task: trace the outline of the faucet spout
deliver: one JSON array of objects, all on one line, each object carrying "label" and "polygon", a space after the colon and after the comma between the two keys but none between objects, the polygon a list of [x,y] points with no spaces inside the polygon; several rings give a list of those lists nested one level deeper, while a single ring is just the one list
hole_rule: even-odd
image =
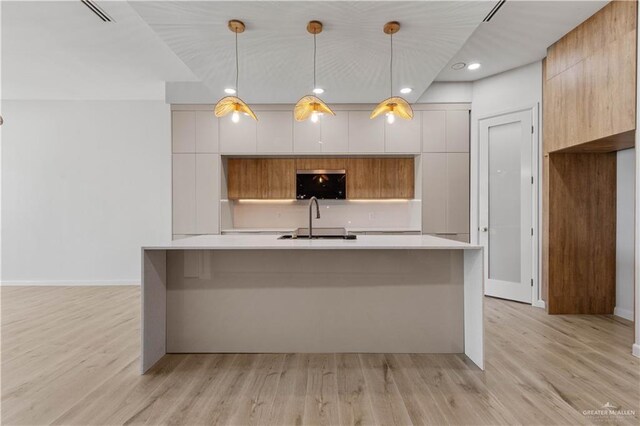
[{"label": "faucet spout", "polygon": [[313,224],[312,208],[315,201],[316,211],[316,219],[320,219],[320,213],[319,204],[317,199],[314,195],[310,198],[309,205],[309,239],[313,239],[313,232],[312,228]]}]

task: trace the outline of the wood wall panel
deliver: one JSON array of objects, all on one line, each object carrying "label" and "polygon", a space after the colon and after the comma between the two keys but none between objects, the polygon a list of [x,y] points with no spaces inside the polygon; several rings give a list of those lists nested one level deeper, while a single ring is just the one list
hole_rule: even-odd
[{"label": "wood wall panel", "polygon": [[548,292],[548,312],[554,314],[612,314],[615,304],[616,258],[616,153],[600,154],[550,154],[549,159],[549,227],[550,243],[548,247],[549,257],[548,275],[550,284]]},{"label": "wood wall panel", "polygon": [[613,1],[548,48],[546,58],[543,62],[543,126],[542,237],[542,270],[541,295],[550,313],[612,314],[615,303],[615,237],[616,207],[615,203],[616,171],[615,151],[633,146],[635,142],[636,112],[636,52],[637,3],[633,1]]},{"label": "wood wall panel", "polygon": [[545,125],[544,148],[547,153],[600,139],[612,137],[635,129],[636,45],[636,2],[613,1],[549,48],[545,65],[546,73],[545,101],[543,110]]},{"label": "wood wall panel", "polygon": [[320,169],[337,170],[347,170],[347,199],[414,199],[415,184],[414,157],[395,157],[315,158],[228,158],[227,165],[228,199],[295,199],[295,178],[296,170],[316,170]]}]

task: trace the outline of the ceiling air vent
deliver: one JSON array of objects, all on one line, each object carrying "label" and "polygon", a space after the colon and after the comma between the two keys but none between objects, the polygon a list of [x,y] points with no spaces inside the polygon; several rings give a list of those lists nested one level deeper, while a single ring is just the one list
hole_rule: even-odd
[{"label": "ceiling air vent", "polygon": [[81,0],[82,3],[86,6],[97,16],[104,22],[114,22],[114,20],[95,3],[93,1],[89,0]]},{"label": "ceiling air vent", "polygon": [[489,22],[495,15],[504,4],[507,0],[500,0],[492,9],[483,20],[483,22]]}]

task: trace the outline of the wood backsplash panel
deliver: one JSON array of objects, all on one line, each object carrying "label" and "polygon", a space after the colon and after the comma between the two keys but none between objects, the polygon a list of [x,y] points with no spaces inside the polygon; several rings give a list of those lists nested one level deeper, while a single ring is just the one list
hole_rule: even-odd
[{"label": "wood backsplash panel", "polygon": [[616,153],[603,153],[599,154],[549,154],[549,171],[548,273],[548,312],[554,314],[612,314],[615,306],[616,262]]}]

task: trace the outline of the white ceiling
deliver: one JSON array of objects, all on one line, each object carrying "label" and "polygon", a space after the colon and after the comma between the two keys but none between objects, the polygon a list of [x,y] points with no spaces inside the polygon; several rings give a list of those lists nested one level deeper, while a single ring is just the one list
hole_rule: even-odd
[{"label": "white ceiling", "polygon": [[[164,81],[204,81],[214,94],[223,95],[222,88],[234,85],[233,34],[226,29],[227,19],[244,19],[248,30],[240,36],[241,96],[251,103],[291,103],[310,90],[312,82],[312,38],[305,30],[307,20],[318,19],[324,22],[326,31],[318,36],[318,84],[327,90],[322,97],[329,102],[376,102],[389,94],[388,70],[389,38],[380,31],[384,22],[394,19],[402,22],[403,28],[394,38],[394,87],[409,86],[415,90],[407,98],[414,102],[434,79],[441,81],[471,81],[544,58],[547,47],[605,5],[607,1],[526,1],[508,0],[491,22],[478,24],[497,1],[435,1],[415,2],[393,1],[280,2],[210,1],[95,1],[117,21],[104,24],[79,1],[2,1],[2,56],[2,99],[164,99]],[[459,62],[480,61],[483,67],[477,71],[452,71],[450,65]]]},{"label": "white ceiling", "polygon": [[336,103],[374,103],[389,95],[389,37],[382,32],[383,23],[392,20],[400,21],[402,28],[394,37],[394,87],[410,86],[415,90],[405,97],[412,103],[420,96],[451,58],[460,48],[493,6],[494,2],[461,1],[425,2],[383,1],[305,2],[238,1],[230,2],[151,2],[131,2],[138,13],[187,66],[214,92],[223,96],[224,87],[233,87],[235,78],[234,35],[227,28],[227,20],[234,18],[243,20],[248,28],[239,38],[240,64],[240,96],[249,103],[293,103],[312,89],[312,38],[306,31],[307,21],[314,19],[324,22],[324,32],[317,36],[318,52],[317,86],[325,88],[324,101]]},{"label": "white ceiling", "polygon": [[2,99],[164,99],[164,82],[175,80],[181,81],[198,80],[193,74],[154,33],[126,2],[97,2],[115,19],[116,23],[104,23],[78,0],[70,1],[2,1]]},{"label": "white ceiling", "polygon": [[[461,49],[442,70],[437,77],[436,81],[472,81],[540,60],[546,56],[546,48],[552,44],[607,4],[609,1],[520,1],[508,0],[489,22],[481,24]],[[473,71],[465,69],[456,71],[450,67],[457,62],[469,63],[478,61],[482,65],[480,69]]]}]

